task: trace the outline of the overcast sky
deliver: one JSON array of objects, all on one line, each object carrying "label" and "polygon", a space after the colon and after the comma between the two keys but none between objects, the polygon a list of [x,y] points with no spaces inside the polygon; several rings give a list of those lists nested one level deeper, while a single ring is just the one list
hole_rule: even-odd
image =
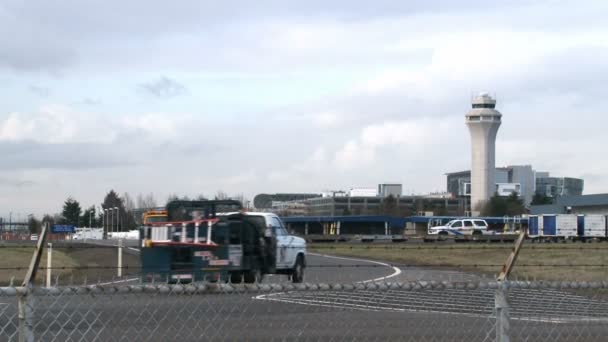
[{"label": "overcast sky", "polygon": [[585,193],[608,192],[606,148],[608,140],[608,1],[509,1],[500,6],[488,1],[337,1],[113,1],[44,1],[2,0],[0,8],[0,215],[60,213],[63,201],[70,195],[84,206],[99,205],[108,190],[132,194],[153,192],[161,204],[169,194],[213,196],[219,189],[230,194],[242,193],[249,198],[260,192],[316,192],[354,187],[373,187],[382,182],[401,182],[406,193],[445,191],[445,173],[470,168],[470,137],[463,120],[472,95],[485,90],[496,97],[504,119],[497,138],[496,165],[531,164],[537,171],[550,171],[553,175],[585,178]]}]

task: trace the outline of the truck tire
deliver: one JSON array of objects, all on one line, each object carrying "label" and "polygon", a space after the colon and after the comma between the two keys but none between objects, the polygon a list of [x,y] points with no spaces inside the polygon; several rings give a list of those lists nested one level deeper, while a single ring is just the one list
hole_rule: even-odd
[{"label": "truck tire", "polygon": [[258,269],[253,269],[255,270],[251,270],[244,273],[244,282],[247,283],[258,283],[262,281],[262,274],[260,270]]},{"label": "truck tire", "polygon": [[303,282],[304,274],[304,261],[302,255],[298,255],[296,262],[293,269],[291,273],[292,282],[295,283],[301,283]]},{"label": "truck tire", "polygon": [[243,282],[243,273],[241,272],[234,272],[230,273],[230,283],[235,284],[239,284]]}]

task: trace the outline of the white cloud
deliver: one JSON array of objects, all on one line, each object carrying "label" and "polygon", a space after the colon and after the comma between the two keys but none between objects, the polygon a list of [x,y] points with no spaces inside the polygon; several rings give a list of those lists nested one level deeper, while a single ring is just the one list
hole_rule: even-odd
[{"label": "white cloud", "polygon": [[111,141],[115,138],[115,134],[107,123],[108,121],[97,115],[77,112],[70,108],[65,106],[52,105],[43,107],[36,113],[31,114],[17,113],[10,113],[5,121],[0,122],[0,141],[30,141],[48,143],[60,143],[75,142],[86,143],[95,142],[106,143]]},{"label": "white cloud", "polygon": [[329,111],[325,111],[312,115],[312,117],[314,124],[321,128],[333,128],[338,126],[343,123],[344,119],[342,115],[336,112]]},{"label": "white cloud", "polygon": [[15,142],[28,141],[53,144],[72,143],[96,143],[107,144],[116,142],[118,138],[130,136],[157,143],[172,140],[191,137],[190,133],[198,126],[195,119],[188,115],[157,113],[150,113],[115,116],[89,112],[82,112],[67,106],[57,105],[48,105],[33,113],[10,113],[5,120],[0,121],[0,141],[8,141]]},{"label": "white cloud", "polygon": [[450,128],[456,124],[460,124],[464,126],[461,122],[457,122],[452,118],[441,118],[435,119],[426,118],[397,121],[390,121],[378,124],[374,124],[364,127],[361,131],[358,139],[347,141],[341,149],[336,152],[335,161],[336,166],[345,169],[352,169],[356,167],[374,162],[376,158],[377,151],[388,146],[395,146],[404,152],[418,154],[426,149],[433,149],[453,139],[450,133]]},{"label": "white cloud", "polygon": [[[116,16],[106,15],[115,7],[99,1],[85,5],[37,4],[15,1],[0,9],[0,18],[11,30],[0,31],[0,68],[5,71],[2,84],[8,88],[0,104],[8,114],[0,115],[0,151],[4,156],[5,180],[30,180],[41,206],[60,200],[69,192],[92,199],[109,187],[128,188],[147,193],[152,182],[163,192],[211,193],[219,188],[228,192],[310,191],[395,180],[418,192],[443,189],[445,172],[469,167],[469,136],[462,116],[470,109],[469,95],[483,90],[498,94],[498,108],[504,115],[497,142],[497,163],[525,163],[562,176],[592,175],[585,191],[608,191],[608,182],[603,177],[602,147],[608,143],[604,135],[608,63],[607,2],[601,1],[558,2],[512,1],[499,4],[480,1],[441,1],[376,3],[346,0],[331,3],[314,1],[272,6],[243,2],[237,7],[191,1],[179,7],[146,1],[147,11],[140,13],[142,3],[130,3]],[[168,77],[148,84],[147,93],[172,98],[165,102],[135,96],[133,80],[158,80],[155,75],[169,75],[188,85],[188,89]],[[126,163],[147,150],[154,150],[153,167]],[[52,97],[33,96],[31,85],[52,85]],[[87,97],[104,101],[83,111],[77,101]],[[28,109],[50,99],[59,103],[71,103],[75,106],[45,106],[38,110]],[[109,164],[116,167],[111,171],[81,166]],[[37,164],[51,165],[64,171],[41,169]],[[94,190],[79,185],[96,179]],[[40,171],[29,176],[19,174],[23,169]],[[48,79],[40,79],[37,71],[49,71]],[[159,186],[158,179],[172,180]],[[68,155],[78,161],[67,164]],[[281,108],[272,108],[279,98]],[[187,91],[193,96],[176,96]]]}]

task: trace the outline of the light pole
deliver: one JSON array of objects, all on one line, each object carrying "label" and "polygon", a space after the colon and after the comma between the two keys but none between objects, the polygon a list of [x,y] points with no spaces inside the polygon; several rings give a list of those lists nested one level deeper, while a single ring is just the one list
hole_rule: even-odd
[{"label": "light pole", "polygon": [[116,232],[118,232],[119,215],[120,214],[119,209],[118,207],[114,207],[113,209],[117,211],[116,216]]},{"label": "light pole", "polygon": [[104,237],[104,239],[107,239],[107,213],[108,209],[106,209],[102,208],[103,212],[102,219],[102,225]]},{"label": "light pole", "polygon": [[113,233],[114,229],[114,208],[110,208],[109,211],[110,209],[110,220],[111,224],[110,228],[110,232]]}]

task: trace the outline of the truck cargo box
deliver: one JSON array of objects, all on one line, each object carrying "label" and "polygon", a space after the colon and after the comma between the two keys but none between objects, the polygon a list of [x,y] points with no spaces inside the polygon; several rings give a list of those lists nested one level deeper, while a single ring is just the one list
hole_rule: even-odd
[{"label": "truck cargo box", "polygon": [[581,237],[602,238],[606,237],[606,220],[605,216],[601,215],[580,215],[577,217],[578,225],[578,236]]},{"label": "truck cargo box", "polygon": [[529,216],[528,235],[530,237],[536,237],[540,235],[539,232],[539,216],[531,215]]},{"label": "truck cargo box", "polygon": [[542,215],[542,236],[553,237],[562,237],[566,238],[571,237],[577,237],[577,215],[561,214],[557,215]]}]

